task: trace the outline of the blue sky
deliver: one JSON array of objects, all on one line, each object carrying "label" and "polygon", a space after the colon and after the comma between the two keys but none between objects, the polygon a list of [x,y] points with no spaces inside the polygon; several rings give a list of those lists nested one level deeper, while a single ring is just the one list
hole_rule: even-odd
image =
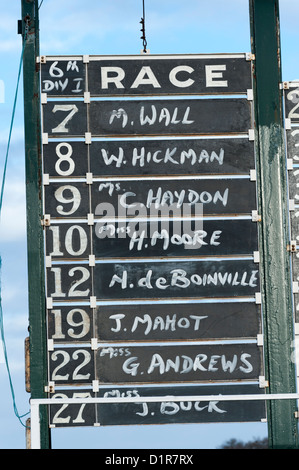
[{"label": "blue sky", "polygon": [[[0,229],[0,251],[2,259],[2,292],[7,348],[18,408],[20,415],[29,411],[29,396],[24,390],[24,339],[27,335],[28,319],[27,301],[26,230],[24,168],[23,106],[21,85],[12,138]],[[142,48],[139,20],[142,15],[142,0],[87,0],[83,3],[76,0],[44,0],[40,10],[41,55],[88,54],[139,54]],[[177,0],[146,0],[146,27],[148,47],[151,53],[181,53],[250,52],[248,0],[188,0],[184,2]],[[234,437],[244,440],[265,436],[267,432],[266,425],[261,423],[247,424],[142,426],[56,430],[52,432],[54,448],[153,448],[215,448],[228,439]],[[21,4],[20,0],[0,1],[1,12],[0,45],[0,83],[4,84],[4,99],[0,99],[0,172],[2,169],[5,155],[21,50],[21,37],[17,35],[17,21],[20,17]],[[299,39],[298,25],[299,5],[297,0],[280,0],[283,80],[299,79],[298,43]],[[4,364],[0,362],[0,449],[25,448],[25,432],[13,412],[11,394]]]}]

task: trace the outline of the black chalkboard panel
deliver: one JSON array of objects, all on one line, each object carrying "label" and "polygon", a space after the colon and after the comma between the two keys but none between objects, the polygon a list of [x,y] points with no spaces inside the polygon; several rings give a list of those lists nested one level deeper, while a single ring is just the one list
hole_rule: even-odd
[{"label": "black chalkboard panel", "polygon": [[256,207],[256,184],[248,179],[229,178],[221,179],[160,179],[148,178],[141,181],[137,179],[118,180],[107,180],[99,182],[95,181],[91,187],[91,203],[92,211],[96,216],[115,217],[136,216],[143,217],[154,217],[158,215],[166,217],[174,215],[177,217],[182,216],[187,216],[196,211],[198,217],[203,209],[203,215],[228,214],[251,214]]},{"label": "black chalkboard panel", "polygon": [[170,397],[168,402],[160,403],[101,404],[97,405],[99,421],[101,425],[160,424],[189,423],[213,423],[236,422],[252,422],[259,421],[264,418],[266,414],[264,401],[217,401],[217,395],[231,395],[264,394],[264,390],[253,384],[243,385],[184,386],[145,387],[101,389],[97,396],[114,397],[177,396],[216,395],[215,401],[206,402],[194,401],[173,402]]},{"label": "black chalkboard panel", "polygon": [[[49,415],[50,425],[57,427],[75,427],[94,426],[97,420],[96,415],[96,404],[80,404],[56,405],[52,403],[49,407],[50,417]],[[52,399],[59,398],[95,398],[95,393],[90,389],[84,389],[80,388],[80,392],[75,388],[71,389],[66,389],[60,390],[51,396]]]},{"label": "black chalkboard panel", "polygon": [[232,138],[226,139],[221,138],[217,139],[191,139],[159,140],[155,139],[138,141],[127,140],[117,141],[93,141],[90,145],[90,169],[94,177],[100,176],[151,175],[185,175],[208,174],[248,174],[255,167],[254,160],[254,143],[246,138]]},{"label": "black chalkboard panel", "polygon": [[[255,165],[254,160],[254,143],[246,138],[191,139],[161,140],[156,139],[139,141],[125,140],[93,141],[89,145],[82,141],[63,140],[59,142],[50,141],[43,146],[43,152],[44,172],[53,177],[67,178],[80,177],[85,177],[87,172],[91,172],[94,178],[105,176],[117,176],[180,175],[229,174],[248,175]],[[88,159],[88,149],[90,156],[90,170]]]},{"label": "black chalkboard panel", "polygon": [[88,213],[90,212],[89,207],[89,186],[85,183],[73,182],[68,181],[66,182],[52,183],[44,186],[45,202],[45,214],[50,214],[51,217],[58,218],[86,218]]},{"label": "black chalkboard panel", "polygon": [[284,91],[285,103],[285,112],[286,118],[287,118],[291,119],[291,123],[298,123],[299,121],[299,90],[298,86],[292,86],[292,84],[290,84],[290,88],[289,89]]},{"label": "black chalkboard panel", "polygon": [[261,322],[260,307],[254,303],[242,302],[227,302],[223,303],[177,303],[159,304],[161,303],[122,305],[101,305],[96,308],[96,324],[97,338],[103,342],[128,341],[160,341],[224,339],[251,338],[256,338],[261,328]]},{"label": "black chalkboard panel", "polygon": [[125,56],[109,57],[92,58],[88,65],[88,79],[91,96],[118,95],[145,95],[178,94],[197,94],[246,93],[251,86],[251,70],[250,61],[246,61],[245,57],[197,56],[151,56],[139,56],[130,58]]},{"label": "black chalkboard panel", "polygon": [[[234,395],[265,394],[264,390],[253,384],[236,384],[234,385],[204,385],[164,386],[150,387],[146,386],[113,388],[103,387],[96,393],[89,389],[80,389],[80,393],[73,389],[62,389],[55,393],[51,398],[77,398],[79,393],[82,398],[97,398],[158,397],[169,396],[169,400],[162,403],[147,402],[137,403],[87,404],[50,405],[50,424],[59,427],[93,426],[96,422],[102,426],[125,425],[135,425],[189,423],[217,423],[240,422],[254,422],[266,418],[265,404],[264,400],[222,401],[217,400],[217,395]],[[171,397],[203,396],[215,395],[215,399],[208,401],[172,401]]]},{"label": "black chalkboard panel", "polygon": [[214,344],[192,345],[156,346],[110,347],[110,346],[99,348],[96,354],[96,377],[100,383],[136,383],[191,382],[249,380],[256,380],[261,375],[262,365],[261,349],[256,344],[249,343],[245,344]]},{"label": "black chalkboard panel", "polygon": [[288,171],[288,175],[289,193],[289,197],[290,199],[294,199],[295,204],[299,204],[299,166],[294,166],[293,169]]},{"label": "black chalkboard panel", "polygon": [[250,260],[232,260],[222,259],[220,260],[183,261],[169,261],[121,262],[96,264],[94,271],[94,294],[98,299],[109,300],[123,299],[184,298],[249,296],[259,292],[259,276],[258,265]]},{"label": "black chalkboard panel", "polygon": [[70,384],[90,384],[94,378],[95,356],[94,352],[90,348],[80,347],[79,346],[74,348],[58,348],[49,352],[49,380],[53,381],[59,385]]},{"label": "black chalkboard panel", "polygon": [[49,226],[45,227],[45,240],[46,256],[50,256],[54,259],[88,259],[91,252],[91,232],[92,228],[86,224],[66,223],[55,224],[53,223]]},{"label": "black chalkboard panel", "polygon": [[47,280],[47,296],[53,298],[53,300],[68,300],[72,301],[83,300],[89,300],[90,296],[92,296],[92,276],[91,269],[88,264],[69,264],[65,263],[63,264],[53,264],[51,268],[47,268],[46,276]]},{"label": "black chalkboard panel", "polygon": [[93,310],[85,305],[75,305],[61,306],[63,305],[56,306],[51,309],[48,309],[47,314],[48,336],[49,339],[53,339],[57,343],[79,343],[90,342],[91,338],[94,337],[93,328]]},{"label": "black chalkboard panel", "polygon": [[93,238],[93,252],[97,258],[122,257],[128,258],[132,257],[179,256],[185,257],[192,256],[211,256],[251,254],[258,249],[257,236],[257,224],[248,219],[242,220],[235,219],[223,220],[189,220],[184,219],[175,221],[170,220],[145,222],[136,222],[136,220],[124,222],[97,222],[94,227]]},{"label": "black chalkboard panel", "polygon": [[[197,135],[231,133],[247,133],[251,126],[251,103],[246,99],[228,98],[226,99],[208,99],[192,100],[188,99],[176,100],[138,100],[92,101],[89,106],[89,130],[93,136],[150,135]],[[55,114],[51,128],[59,124]],[[83,135],[81,130],[78,135]]]},{"label": "black chalkboard panel", "polygon": [[224,99],[164,100],[92,101],[89,105],[79,101],[49,101],[43,105],[43,132],[47,133],[49,137],[85,137],[85,133],[89,132],[95,137],[109,136],[158,135],[195,135],[232,134],[247,133],[251,126],[251,104],[247,99],[233,98]]},{"label": "black chalkboard panel", "polygon": [[50,96],[65,96],[63,97],[72,96],[82,96],[86,90],[86,67],[82,60],[77,58],[71,57],[66,58],[62,57],[59,57],[54,60],[49,58],[45,63],[41,62],[41,91]]},{"label": "black chalkboard panel", "polygon": [[62,140],[61,142],[57,142],[49,141],[48,144],[43,145],[43,157],[44,173],[49,174],[50,177],[72,178],[75,177],[86,177],[86,173],[88,172],[88,146],[85,142],[79,141]]},{"label": "black chalkboard panel", "polygon": [[48,101],[48,103],[43,105],[42,109],[43,123],[43,133],[47,133],[51,137],[69,137],[80,136],[85,137],[85,133],[87,132],[87,105],[81,101],[62,101]]}]

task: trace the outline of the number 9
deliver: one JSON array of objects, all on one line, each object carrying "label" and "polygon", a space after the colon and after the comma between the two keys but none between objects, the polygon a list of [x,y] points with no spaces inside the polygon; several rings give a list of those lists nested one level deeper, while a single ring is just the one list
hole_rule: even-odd
[{"label": "number 9", "polygon": [[[57,212],[62,215],[70,215],[74,213],[79,207],[81,202],[81,198],[80,191],[74,186],[69,185],[65,185],[58,188],[55,192],[55,197],[57,201],[63,204],[73,204],[71,209],[69,211],[65,211],[63,206],[59,204],[56,208]],[[69,191],[73,194],[71,198],[67,198],[63,195],[65,191]]]}]

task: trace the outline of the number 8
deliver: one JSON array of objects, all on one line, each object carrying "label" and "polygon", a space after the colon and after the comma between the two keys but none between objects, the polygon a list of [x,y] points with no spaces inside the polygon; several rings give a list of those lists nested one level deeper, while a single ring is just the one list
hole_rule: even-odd
[{"label": "number 8", "polygon": [[[55,169],[58,174],[62,176],[68,176],[72,174],[74,172],[75,166],[74,160],[70,158],[72,155],[73,151],[72,147],[69,143],[64,142],[60,143],[56,146],[56,155],[58,156],[58,160],[57,160],[55,165]],[[69,166],[67,170],[62,170],[61,165],[64,161],[68,162]],[[62,154],[61,150],[62,146],[67,148],[67,150],[66,154]]]}]

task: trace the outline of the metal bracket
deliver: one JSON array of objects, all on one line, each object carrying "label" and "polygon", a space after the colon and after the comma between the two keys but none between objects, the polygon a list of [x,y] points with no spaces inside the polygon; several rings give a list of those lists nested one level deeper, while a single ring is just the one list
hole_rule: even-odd
[{"label": "metal bracket", "polygon": [[92,382],[92,386],[93,392],[98,392],[99,390],[99,380],[93,380]]},{"label": "metal bracket", "polygon": [[250,181],[256,181],[257,179],[256,175],[256,171],[257,170],[254,169],[250,170]]},{"label": "metal bracket", "polygon": [[261,293],[259,292],[257,293],[255,293],[255,302],[256,304],[260,304],[262,303],[261,300]]},{"label": "metal bracket", "polygon": [[263,334],[258,334],[257,337],[257,346],[263,346],[264,344],[264,338]]},{"label": "metal bracket", "polygon": [[295,209],[295,203],[294,199],[290,199],[289,202],[289,211],[294,211]]},{"label": "metal bracket", "polygon": [[269,381],[265,379],[265,376],[259,376],[259,388],[268,388],[269,386]]},{"label": "metal bracket", "polygon": [[290,244],[287,245],[287,251],[291,252],[293,253],[297,251],[296,244],[296,240],[292,240],[291,239]]},{"label": "metal bracket", "polygon": [[93,350],[97,350],[98,348],[98,342],[97,338],[91,338],[91,349]]},{"label": "metal bracket", "polygon": [[287,170],[293,170],[293,160],[292,158],[288,158],[287,161]]},{"label": "metal bracket", "polygon": [[253,93],[253,89],[247,89],[247,100],[249,101],[253,101],[254,98]]},{"label": "metal bracket", "polygon": [[257,210],[253,210],[252,213],[252,221],[255,222],[261,222],[261,216],[259,215]]},{"label": "metal bracket", "polygon": [[93,184],[93,173],[86,173],[86,183],[90,185],[91,184]]},{"label": "metal bracket", "polygon": [[55,382],[53,381],[49,381],[48,384],[48,386],[45,386],[45,392],[48,393],[55,393]]},{"label": "metal bracket", "polygon": [[254,141],[255,139],[255,130],[253,129],[249,129],[248,133],[249,141]]},{"label": "metal bracket", "polygon": [[49,178],[50,180],[49,175],[50,174],[46,173],[44,174],[43,175],[43,185],[49,185],[50,183]]},{"label": "metal bracket", "polygon": [[94,214],[90,213],[88,213],[87,216],[87,222],[89,226],[95,225],[94,224]]},{"label": "metal bracket", "polygon": [[254,263],[259,263],[260,261],[260,255],[259,251],[254,251],[253,253]]},{"label": "metal bracket", "polygon": [[41,221],[41,225],[45,227],[50,226],[51,224],[51,219],[50,214],[45,214],[43,219]]},{"label": "metal bracket", "polygon": [[91,144],[91,134],[90,132],[86,132],[85,135],[85,143],[87,144]]},{"label": "metal bracket", "polygon": [[96,296],[91,296],[90,299],[90,308],[96,308]]},{"label": "metal bracket", "polygon": [[41,93],[41,104],[47,104],[47,93]]},{"label": "metal bracket", "polygon": [[89,104],[90,102],[90,92],[84,92],[84,102],[85,104]]},{"label": "metal bracket", "polygon": [[246,55],[246,61],[250,61],[255,60],[255,54],[250,53],[252,52],[247,52]]},{"label": "metal bracket", "polygon": [[285,118],[285,129],[287,130],[291,130],[292,126],[291,128],[291,119],[289,118]]},{"label": "metal bracket", "polygon": [[48,138],[48,133],[42,133],[42,144],[45,145],[49,143]]}]

